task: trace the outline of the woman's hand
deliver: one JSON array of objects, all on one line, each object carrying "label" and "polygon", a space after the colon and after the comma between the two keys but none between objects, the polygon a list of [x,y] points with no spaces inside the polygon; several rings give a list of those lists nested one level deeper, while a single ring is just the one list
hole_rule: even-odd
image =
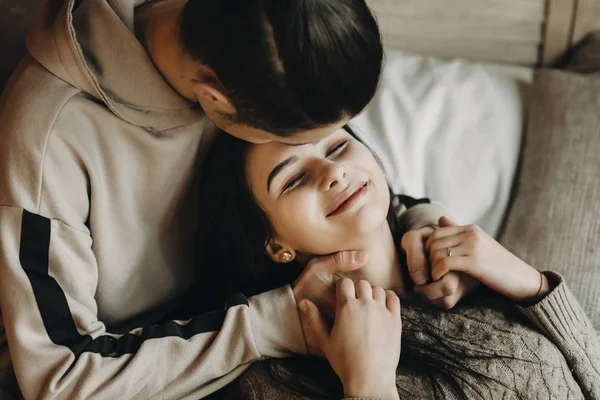
[{"label": "woman's hand", "polygon": [[445,216],[439,219],[440,228],[436,229],[430,236],[425,245],[432,266],[431,275],[433,280],[439,280],[451,271],[461,271],[471,276],[498,293],[516,301],[526,304],[533,303],[547,294],[550,289],[548,281],[544,275],[511,253],[476,225],[458,226]]},{"label": "woman's hand", "polygon": [[335,321],[331,331],[318,308],[308,300],[302,300],[300,307],[308,323],[306,327],[311,330],[323,352],[342,382],[346,397],[374,397],[384,399],[399,399],[395,383],[396,371],[400,355],[401,324],[399,299],[394,292],[377,287],[372,288],[370,284],[363,280],[354,284],[348,277],[337,281],[337,300]]},{"label": "woman's hand", "polygon": [[422,295],[431,303],[443,309],[451,309],[463,298],[475,290],[479,286],[479,282],[467,274],[460,272],[449,272],[440,279],[432,281],[430,271],[430,264],[427,258],[425,248],[425,242],[438,226],[426,226],[419,229],[406,232],[402,238],[401,245],[407,257],[407,266],[409,274],[414,284],[413,291]]}]

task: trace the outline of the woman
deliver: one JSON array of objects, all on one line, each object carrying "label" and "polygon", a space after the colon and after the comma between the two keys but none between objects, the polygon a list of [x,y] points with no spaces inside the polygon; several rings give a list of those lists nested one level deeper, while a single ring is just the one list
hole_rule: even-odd
[{"label": "woman", "polygon": [[[275,143],[251,145],[223,135],[218,137],[207,159],[202,196],[205,224],[211,229],[200,235],[202,265],[224,265],[223,269],[211,271],[222,285],[213,293],[242,290],[250,293],[269,289],[291,281],[311,257],[351,249],[367,250],[369,261],[350,278],[356,281],[363,279],[403,295],[411,290],[404,273],[406,269],[396,246],[403,232],[391,208],[390,194],[384,175],[372,154],[345,128],[318,142],[292,146]],[[475,226],[458,227],[445,217],[425,243],[433,280],[438,280],[450,271],[462,271],[486,285],[495,295],[473,297],[451,312],[443,312],[409,297],[402,302],[402,355],[397,369],[396,384],[401,397],[436,398],[600,398],[600,339],[559,275],[549,272],[541,273],[517,258]],[[333,398],[342,396],[345,389],[323,377],[327,367],[314,360],[279,360],[255,365],[241,381],[241,389],[254,397],[311,396]]]}]

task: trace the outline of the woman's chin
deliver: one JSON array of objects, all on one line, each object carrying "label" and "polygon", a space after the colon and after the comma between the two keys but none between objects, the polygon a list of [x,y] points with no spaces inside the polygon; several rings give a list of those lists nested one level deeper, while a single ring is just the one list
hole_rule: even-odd
[{"label": "woman's chin", "polygon": [[305,266],[313,257],[326,255],[348,250],[359,250],[367,248],[371,242],[374,235],[381,233],[383,228],[388,228],[387,215],[387,209],[385,213],[371,208],[344,218],[339,218],[334,226],[328,226],[326,230],[321,231],[315,227],[314,229],[305,229],[306,235],[309,240],[302,243],[298,243],[299,247],[304,249],[301,254],[297,251],[297,261]]},{"label": "woman's chin", "polygon": [[384,212],[373,207],[365,207],[350,218],[343,230],[344,236],[349,236],[350,233],[359,237],[369,236],[381,230],[382,226],[387,226],[387,208]]}]

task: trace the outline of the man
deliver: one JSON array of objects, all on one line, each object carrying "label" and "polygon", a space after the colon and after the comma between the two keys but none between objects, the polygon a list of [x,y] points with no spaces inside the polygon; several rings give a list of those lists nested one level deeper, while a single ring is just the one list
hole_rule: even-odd
[{"label": "man", "polygon": [[194,317],[190,321],[155,324],[181,305],[177,300],[194,282],[194,247],[196,194],[201,155],[211,122],[231,134],[256,143],[274,140],[295,144],[315,141],[335,131],[364,108],[375,92],[381,67],[382,51],[376,23],[362,0],[162,0],[48,0],[27,41],[28,53],[4,91],[0,108],[0,304],[12,368],[5,362],[2,372],[13,371],[24,398],[198,398],[213,392],[235,379],[255,360],[306,352],[307,347],[296,304],[306,297],[318,303],[331,301],[331,274],[361,266],[362,254],[343,253],[313,262],[295,284],[248,299],[241,295],[231,298],[224,310]]}]

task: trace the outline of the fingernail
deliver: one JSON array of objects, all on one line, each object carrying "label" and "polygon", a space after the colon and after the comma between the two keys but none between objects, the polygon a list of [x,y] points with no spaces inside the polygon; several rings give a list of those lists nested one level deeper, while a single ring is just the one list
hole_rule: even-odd
[{"label": "fingernail", "polygon": [[420,285],[426,282],[427,280],[427,278],[423,270],[417,270],[413,275],[413,281],[418,284]]},{"label": "fingernail", "polygon": [[367,256],[365,252],[363,251],[353,251],[352,254],[352,258],[353,262],[359,265],[365,264]]}]

